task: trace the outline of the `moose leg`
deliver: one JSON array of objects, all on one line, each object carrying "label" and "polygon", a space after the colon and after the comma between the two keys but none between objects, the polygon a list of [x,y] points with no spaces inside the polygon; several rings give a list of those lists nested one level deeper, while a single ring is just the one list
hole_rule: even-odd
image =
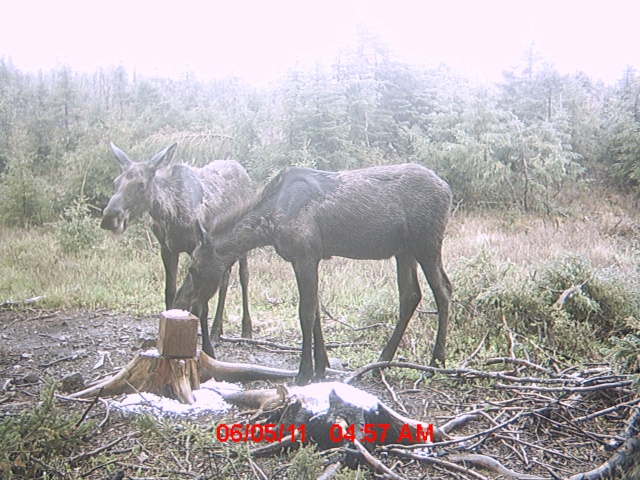
[{"label": "moose leg", "polygon": [[439,252],[434,259],[423,260],[419,259],[423,271],[426,277],[434,296],[438,312],[438,327],[431,365],[445,367],[447,326],[452,292],[452,285],[444,269],[442,262],[441,254]]},{"label": "moose leg", "polygon": [[249,308],[249,295],[248,286],[249,278],[247,257],[244,254],[239,260],[239,276],[242,292],[243,315],[242,318],[242,332],[241,334],[242,338],[252,338],[252,323]]},{"label": "moose leg", "polygon": [[414,257],[410,253],[404,252],[396,255],[397,271],[397,278],[399,293],[399,319],[390,338],[379,357],[379,361],[391,361],[394,356],[411,318],[421,299],[421,293],[417,277],[417,263]]},{"label": "moose leg", "polygon": [[171,252],[167,247],[161,245],[161,256],[165,271],[165,306],[167,310],[172,308],[175,297],[176,291],[177,274],[178,268],[179,254]]},{"label": "moose leg", "polygon": [[295,381],[296,385],[305,385],[311,380],[313,373],[312,346],[313,340],[313,334],[319,308],[318,303],[318,274],[317,269],[318,265],[317,261],[305,261],[301,262],[295,262],[293,266],[296,277],[299,293],[299,316],[302,334],[302,347],[301,360],[298,374]]},{"label": "moose leg", "polygon": [[230,269],[228,269],[222,277],[218,293],[218,301],[215,315],[211,331],[211,338],[214,343],[218,343],[223,332],[223,315],[230,275]]},{"label": "moose leg", "polygon": [[317,302],[316,317],[313,330],[314,344],[314,350],[313,348],[315,366],[314,375],[314,380],[323,380],[325,377],[326,368],[328,367],[329,362],[323,335],[322,330],[320,307],[320,301],[319,298]]},{"label": "moose leg", "polygon": [[196,313],[200,320],[202,339],[202,350],[208,355],[213,358],[215,358],[213,347],[211,342],[209,334],[208,317],[209,310],[208,306],[208,302],[206,302],[198,308],[199,312],[192,312]]}]

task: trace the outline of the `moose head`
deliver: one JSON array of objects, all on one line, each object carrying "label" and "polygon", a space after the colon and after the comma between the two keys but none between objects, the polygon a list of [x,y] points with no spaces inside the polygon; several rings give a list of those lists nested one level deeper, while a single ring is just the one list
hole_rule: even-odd
[{"label": "moose head", "polygon": [[123,234],[127,227],[129,219],[138,218],[151,208],[154,197],[156,185],[154,179],[159,168],[171,161],[178,144],[174,144],[156,153],[148,162],[134,162],[118,147],[111,143],[111,149],[117,161],[122,168],[122,172],[114,181],[116,192],[111,198],[103,213],[101,228],[108,230],[118,235]]}]

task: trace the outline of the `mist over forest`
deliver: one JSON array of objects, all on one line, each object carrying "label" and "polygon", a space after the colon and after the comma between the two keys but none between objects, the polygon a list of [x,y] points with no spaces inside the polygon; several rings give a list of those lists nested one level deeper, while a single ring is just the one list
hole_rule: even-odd
[{"label": "mist over forest", "polygon": [[420,163],[432,169],[451,184],[458,207],[510,209],[548,213],[561,207],[567,191],[597,179],[617,188],[637,188],[640,175],[640,77],[633,68],[621,73],[616,85],[606,85],[581,73],[561,74],[532,48],[522,53],[521,63],[504,72],[501,82],[492,84],[472,79],[444,65],[429,69],[397,61],[393,51],[373,34],[363,32],[353,46],[340,52],[330,64],[293,67],[278,79],[258,88],[236,76],[206,82],[187,72],[177,79],[144,76],[121,67],[101,68],[89,73],[76,71],[66,65],[32,74],[16,68],[9,59],[0,58],[0,221],[7,225],[30,226],[54,221],[73,203],[81,201],[92,215],[98,215],[113,191],[112,180],[120,171],[108,147],[111,140],[134,159],[144,160],[175,141],[180,144],[175,159],[200,166],[214,159],[232,158],[240,161],[258,184],[290,164],[332,170],[407,162]]}]

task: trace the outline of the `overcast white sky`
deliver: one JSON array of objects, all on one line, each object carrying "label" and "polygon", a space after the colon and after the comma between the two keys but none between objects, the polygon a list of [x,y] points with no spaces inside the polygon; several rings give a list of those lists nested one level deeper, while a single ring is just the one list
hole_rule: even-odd
[{"label": "overcast white sky", "polygon": [[74,69],[92,71],[99,66],[123,65],[130,71],[176,76],[185,71],[195,72],[199,78],[212,78],[234,73],[256,83],[264,82],[300,61],[330,62],[340,48],[353,44],[356,29],[360,25],[373,31],[403,60],[433,66],[444,62],[480,78],[499,79],[501,71],[509,68],[521,58],[526,48],[533,43],[535,49],[563,74],[582,70],[591,77],[610,83],[620,78],[627,65],[640,69],[640,2],[636,0],[595,1],[591,0],[444,0],[440,1],[412,0],[180,0],[173,2],[162,0],[0,0],[0,56],[10,60],[21,70],[34,71],[65,63]]}]

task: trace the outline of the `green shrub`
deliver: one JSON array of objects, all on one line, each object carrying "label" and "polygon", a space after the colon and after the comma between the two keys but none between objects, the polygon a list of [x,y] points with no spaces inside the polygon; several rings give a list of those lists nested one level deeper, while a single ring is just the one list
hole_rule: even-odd
[{"label": "green shrub", "polygon": [[394,326],[398,319],[398,301],[397,296],[386,290],[377,292],[378,294],[369,301],[363,304],[359,310],[357,323],[360,325],[372,325],[378,323],[388,323]]},{"label": "green shrub", "polygon": [[[628,278],[622,273],[614,269],[596,270],[583,256],[571,255],[557,258],[541,270],[538,282],[544,293],[544,300],[558,308],[562,307],[573,320],[590,323],[598,337],[605,338],[616,332],[629,333],[627,321],[632,318],[640,318],[640,286],[635,279]],[[559,304],[565,292],[570,292],[563,304]]]},{"label": "green shrub", "polygon": [[322,457],[316,450],[316,446],[311,444],[300,448],[292,455],[290,467],[286,478],[298,480],[312,480],[317,478],[321,472],[322,462]]},{"label": "green shrub", "polygon": [[87,202],[85,197],[82,196],[74,201],[73,205],[66,207],[56,225],[58,240],[59,245],[65,253],[75,253],[87,249],[95,247],[101,240],[103,236],[96,219],[92,215],[91,209]]},{"label": "green shrub", "polygon": [[[640,373],[640,318],[636,317],[630,319],[626,322],[631,332],[621,337],[615,336],[610,339],[610,346],[604,349],[605,354],[618,364],[624,371],[628,371]],[[640,374],[636,379],[640,382]]]},{"label": "green shrub", "polygon": [[[521,335],[537,337],[538,340],[567,354],[586,355],[593,353],[599,347],[588,340],[607,341],[612,334],[626,335],[630,332],[629,320],[640,318],[640,290],[638,282],[613,269],[598,270],[584,257],[577,255],[562,255],[538,265],[535,270],[525,273],[520,269],[507,264],[497,265],[488,251],[482,249],[477,255],[461,264],[452,274],[455,290],[456,308],[454,312],[457,321],[470,330],[489,332],[492,344],[501,343],[503,349],[508,343],[504,325]],[[569,336],[562,332],[573,332]]]},{"label": "green shrub", "polygon": [[84,438],[95,426],[95,422],[82,419],[81,414],[65,415],[57,409],[54,393],[56,385],[54,381],[49,379],[44,383],[40,396],[40,402],[33,410],[23,410],[18,417],[6,417],[0,420],[0,476],[5,479],[20,478],[36,478],[42,474],[43,464],[62,470],[66,468],[67,458],[72,451],[84,443]]}]

